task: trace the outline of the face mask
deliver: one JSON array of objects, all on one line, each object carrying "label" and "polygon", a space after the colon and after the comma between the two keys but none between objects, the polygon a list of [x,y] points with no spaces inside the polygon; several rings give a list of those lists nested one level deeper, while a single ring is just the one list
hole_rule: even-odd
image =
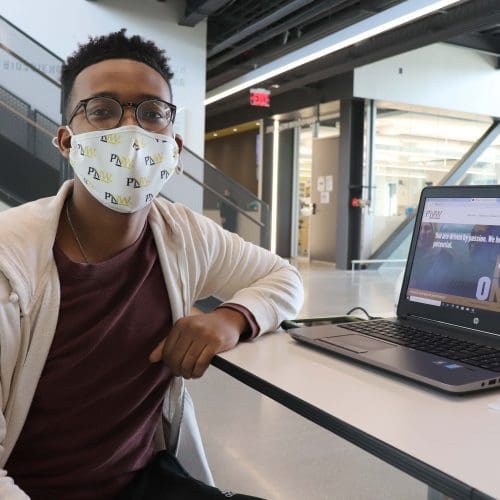
[{"label": "face mask", "polygon": [[74,135],[68,127],[72,136],[69,160],[77,176],[91,194],[103,205],[117,212],[130,213],[140,210],[152,202],[164,185],[171,177],[179,162],[179,152],[178,145],[172,137],[147,131],[135,125],[130,125],[103,131],[95,131]]}]

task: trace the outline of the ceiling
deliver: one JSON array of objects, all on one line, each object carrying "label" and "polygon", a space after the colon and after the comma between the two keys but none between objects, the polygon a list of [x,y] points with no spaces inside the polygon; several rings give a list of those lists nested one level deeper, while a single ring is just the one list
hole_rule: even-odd
[{"label": "ceiling", "polygon": [[[207,92],[281,56],[402,2],[402,0],[188,0],[184,17],[180,20],[180,24],[192,26],[207,18]],[[369,39],[289,71],[259,85],[270,89],[273,97],[273,113],[280,112],[278,103],[293,100],[299,91],[310,95],[311,101],[324,102],[323,90],[324,83],[361,65],[439,41],[445,41],[483,51],[500,58],[500,2],[496,0],[463,0],[425,17]],[[207,129],[221,128],[230,118],[236,109],[248,108],[248,90],[233,95],[207,107]],[[254,109],[241,118],[250,121],[256,118]],[[262,107],[257,111],[262,115]]]}]

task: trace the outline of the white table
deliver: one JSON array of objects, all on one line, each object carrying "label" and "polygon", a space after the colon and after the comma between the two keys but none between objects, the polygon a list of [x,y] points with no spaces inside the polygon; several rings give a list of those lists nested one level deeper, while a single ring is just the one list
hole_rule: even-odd
[{"label": "white table", "polygon": [[285,333],[272,333],[251,342],[243,343],[233,350],[215,357],[212,364],[234,377],[303,416],[453,498],[500,498],[500,412],[489,407],[490,403],[500,402],[500,391],[495,390],[463,396],[451,396],[415,383],[297,343]]}]

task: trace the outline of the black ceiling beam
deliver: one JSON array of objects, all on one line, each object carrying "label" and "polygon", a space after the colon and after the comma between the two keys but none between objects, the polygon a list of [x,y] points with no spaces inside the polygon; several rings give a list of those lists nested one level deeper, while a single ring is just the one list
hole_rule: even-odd
[{"label": "black ceiling beam", "polygon": [[185,15],[179,20],[178,24],[184,26],[193,27],[201,21],[214,13],[233,0],[189,0],[186,5]]},{"label": "black ceiling beam", "polygon": [[[253,121],[294,110],[310,107],[319,103],[351,98],[353,85],[352,81],[353,73],[349,72],[320,82],[316,85],[306,86],[292,89],[286,93],[278,94],[273,92],[271,98],[272,108],[250,106],[248,93],[238,95],[238,99],[232,104],[237,104],[238,110],[237,121],[241,123]],[[223,103],[219,113],[207,116],[206,127],[206,132],[217,130],[235,125],[235,114],[229,110],[228,103]]]},{"label": "black ceiling beam", "polygon": [[467,34],[461,35],[448,40],[449,43],[477,50],[496,56],[500,56],[500,37],[482,34]]},{"label": "black ceiling beam", "polygon": [[[356,6],[349,9],[345,9],[335,14],[333,22],[327,22],[317,27],[310,33],[305,34],[299,39],[293,41],[284,46],[280,46],[274,48],[236,65],[232,65],[226,70],[214,75],[208,74],[206,85],[207,89],[210,90],[238,77],[255,68],[263,65],[291,52],[344,28],[368,18],[370,13]],[[262,35],[259,35],[254,39],[258,39]]]},{"label": "black ceiling beam", "polygon": [[239,31],[233,35],[228,37],[221,42],[210,48],[207,53],[207,57],[211,57],[221,52],[227,48],[255,33],[278,21],[284,17],[313,2],[315,0],[293,0],[282,7],[277,9],[254,23]]},{"label": "black ceiling beam", "polygon": [[[467,3],[458,5],[444,13],[439,13],[400,27],[307,64],[283,75],[288,81],[272,92],[272,107],[265,111],[271,115],[276,113],[273,104],[275,100],[274,95],[295,92],[298,88],[312,84],[319,85],[322,81],[364,65],[440,41],[446,41],[463,33],[480,31],[500,22],[500,5],[497,0],[472,0]],[[211,124],[224,121],[224,117],[218,115],[225,115],[227,120],[234,119],[235,114],[240,115],[248,106],[248,88],[223,100],[213,103],[206,108],[207,130],[214,130]],[[263,82],[259,85],[265,87],[269,82]],[[279,81],[279,77],[274,77],[273,82]],[[296,108],[303,106],[297,101]]]},{"label": "black ceiling beam", "polygon": [[[326,2],[316,2],[302,14],[312,13],[321,10],[323,14],[309,19],[309,23],[317,23],[313,29],[305,30],[301,37],[290,41],[285,45],[275,44],[274,48],[261,51],[245,61],[226,65],[226,69],[218,72],[212,70],[222,62],[226,62],[231,59],[227,57],[230,53],[235,58],[241,52],[240,47],[247,50],[264,42],[270,38],[268,34],[276,35],[277,27],[259,33],[240,46],[235,47],[232,51],[207,62],[207,80],[206,84],[208,91],[247,72],[317,40],[365,19],[376,13],[400,3],[405,0],[330,0]],[[298,26],[305,26],[309,24],[305,22]],[[327,10],[329,5],[331,10]]]},{"label": "black ceiling beam", "polygon": [[316,3],[309,9],[268,30],[262,32],[251,38],[246,42],[236,47],[219,57],[207,62],[207,71],[211,70],[247,51],[271,39],[280,34],[297,26],[304,24],[328,11],[332,11],[336,8],[346,3],[346,0],[337,0],[335,3],[330,0],[324,0]]},{"label": "black ceiling beam", "polygon": [[[483,12],[484,18],[480,26],[492,26],[495,24],[489,18],[490,13],[495,12],[498,2],[487,0],[470,0],[470,1],[451,8],[447,11],[440,11],[432,15],[410,24],[410,27],[416,23],[421,27],[422,31],[421,35],[424,38],[429,35],[429,40],[440,41],[447,41],[446,37],[436,40],[433,36],[433,31],[439,30],[442,23],[446,23],[446,16],[456,11],[459,12],[465,11],[471,13],[475,20],[477,17],[476,12]],[[264,54],[261,56],[252,59],[243,64],[230,68],[223,72],[213,76],[209,75],[206,86],[210,90],[238,77],[256,67],[260,67],[269,60],[273,60],[281,55],[279,51],[284,49],[282,48]],[[463,31],[453,30],[452,37],[457,36],[463,33],[470,33],[474,31],[480,31],[480,28],[474,30],[475,23],[469,30],[466,26]],[[350,14],[356,16],[360,16],[360,11],[357,10]],[[365,48],[367,45],[367,41],[360,44]],[[396,48],[400,40],[395,40]],[[404,38],[400,43],[404,43]],[[357,22],[358,18],[353,21]],[[424,43],[419,46],[426,45]],[[434,43],[430,41],[427,43]]]}]

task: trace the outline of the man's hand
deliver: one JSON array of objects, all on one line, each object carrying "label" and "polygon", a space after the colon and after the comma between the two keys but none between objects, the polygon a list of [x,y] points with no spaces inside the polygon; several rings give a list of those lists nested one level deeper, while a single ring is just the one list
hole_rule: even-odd
[{"label": "man's hand", "polygon": [[231,349],[238,343],[240,336],[248,327],[247,321],[243,315],[237,311],[227,308],[219,308],[209,313],[183,317],[175,323],[166,339],[161,342],[150,355],[149,360],[154,363],[163,360],[174,375],[186,378],[200,378],[208,367],[210,362],[215,354]]}]

